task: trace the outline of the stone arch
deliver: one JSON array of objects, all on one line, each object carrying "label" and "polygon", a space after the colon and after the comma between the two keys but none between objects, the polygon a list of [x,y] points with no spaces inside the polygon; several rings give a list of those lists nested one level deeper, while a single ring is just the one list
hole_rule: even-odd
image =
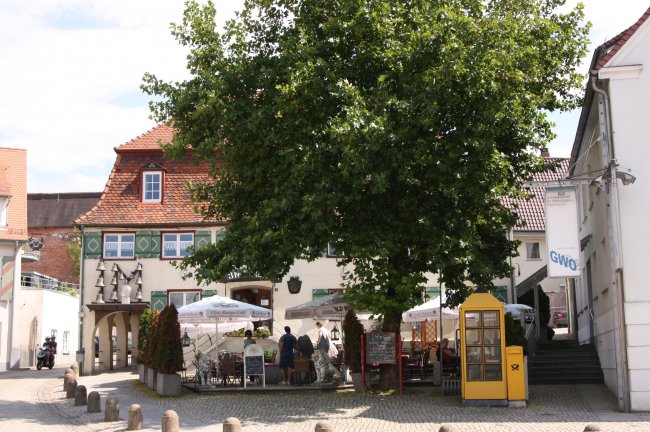
[{"label": "stone arch", "polygon": [[[117,311],[106,314],[98,321],[93,330],[92,342],[92,350],[95,361],[93,373],[129,367],[135,359],[133,356],[129,357],[129,339],[133,340],[133,332],[137,339],[138,316],[126,311]],[[133,330],[135,326],[135,333]]]}]

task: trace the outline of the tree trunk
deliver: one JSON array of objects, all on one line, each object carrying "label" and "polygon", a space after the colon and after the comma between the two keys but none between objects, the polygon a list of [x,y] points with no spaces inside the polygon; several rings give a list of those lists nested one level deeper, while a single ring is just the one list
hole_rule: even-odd
[{"label": "tree trunk", "polygon": [[[382,365],[380,369],[380,388],[386,390],[399,388],[399,364],[394,365]],[[401,323],[401,312],[395,311],[384,316],[383,326],[382,328],[384,332],[391,332],[399,334]],[[399,341],[401,338],[397,337]]]}]

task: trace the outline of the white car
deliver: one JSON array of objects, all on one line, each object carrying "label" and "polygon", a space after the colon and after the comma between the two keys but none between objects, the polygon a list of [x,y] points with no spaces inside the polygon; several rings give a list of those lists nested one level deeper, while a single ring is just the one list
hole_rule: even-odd
[{"label": "white car", "polygon": [[524,315],[525,323],[529,324],[533,322],[535,318],[535,312],[534,308],[524,304],[506,304],[505,307],[504,313],[511,313],[512,317],[516,320],[520,319],[522,312]]}]

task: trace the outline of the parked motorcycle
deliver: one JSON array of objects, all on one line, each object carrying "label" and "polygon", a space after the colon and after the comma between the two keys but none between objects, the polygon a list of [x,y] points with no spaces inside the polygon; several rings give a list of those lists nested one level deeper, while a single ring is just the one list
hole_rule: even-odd
[{"label": "parked motorcycle", "polygon": [[43,366],[45,366],[52,370],[54,364],[54,360],[55,356],[52,349],[50,345],[50,338],[48,337],[43,345],[40,349],[37,355],[37,369],[41,370]]}]

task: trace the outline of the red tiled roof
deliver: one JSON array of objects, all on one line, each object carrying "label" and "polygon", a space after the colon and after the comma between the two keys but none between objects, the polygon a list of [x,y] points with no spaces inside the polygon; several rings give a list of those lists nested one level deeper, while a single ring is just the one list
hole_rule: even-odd
[{"label": "red tiled roof", "polygon": [[[195,212],[186,183],[207,183],[211,181],[209,164],[203,163],[196,165],[190,154],[181,160],[170,161],[164,155],[157,141],[170,142],[174,130],[164,125],[159,125],[148,132],[116,148],[117,158],[102,195],[95,207],[74,221],[77,225],[126,226],[163,225],[198,225],[206,222],[201,215]],[[163,168],[163,203],[144,203],[140,201],[141,169],[153,162]]]},{"label": "red tiled roof", "polygon": [[595,66],[595,69],[599,69],[605,66],[627,42],[641,26],[650,16],[650,8],[648,8],[644,14],[637,20],[637,22],[616,36],[598,47],[595,51],[595,55],[599,55],[600,52],[605,54],[600,58]]},{"label": "red tiled roof", "polygon": [[[529,200],[523,199],[518,199],[514,201],[504,200],[508,206],[515,208],[518,215],[519,222],[514,229],[516,231],[545,231],[545,204],[544,200],[546,187],[533,187],[528,191],[531,197]],[[552,181],[560,179],[566,176],[569,165],[569,158],[549,158],[546,160],[560,162],[556,171],[547,170],[547,171],[534,175],[533,182],[537,182]]]},{"label": "red tiled roof", "polygon": [[161,149],[161,143],[167,144],[171,143],[174,132],[173,128],[165,124],[160,124],[152,129],[126,143],[115,148],[116,153],[120,153],[124,151],[156,151]]}]

